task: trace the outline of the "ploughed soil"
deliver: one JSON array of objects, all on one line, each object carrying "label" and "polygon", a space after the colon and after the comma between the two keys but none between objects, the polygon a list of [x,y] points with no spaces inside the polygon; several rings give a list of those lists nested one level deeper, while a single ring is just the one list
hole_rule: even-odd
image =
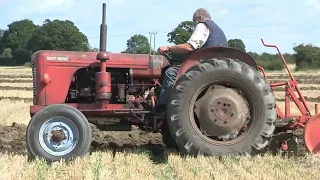
[{"label": "ploughed soil", "polygon": [[[126,148],[137,148],[139,147],[154,151],[164,150],[165,146],[162,141],[162,137],[160,133],[148,133],[136,128],[131,131],[99,131],[96,127],[92,125],[92,147],[91,151],[97,151],[95,150],[103,151],[108,149],[119,150]],[[6,152],[15,154],[26,155],[26,143],[25,136],[27,125],[14,123],[10,126],[0,126],[0,153],[6,153]]]},{"label": "ploughed soil", "polygon": [[[154,161],[158,162],[157,157],[161,157],[167,148],[162,141],[162,137],[160,133],[145,132],[137,128],[132,129],[132,131],[99,131],[96,127],[92,125],[92,141],[91,148],[90,152],[111,150],[114,156],[117,151],[127,150],[139,148],[144,150],[148,150],[152,155]],[[10,126],[0,126],[0,153],[8,153],[22,155],[27,155],[25,135],[27,126],[23,124],[14,123]],[[269,146],[263,152],[270,152],[277,155],[277,149],[280,145],[281,139],[286,137],[280,133],[280,135],[276,135],[270,142]],[[300,152],[304,152],[305,148],[301,140],[302,145],[295,147],[290,145],[290,150],[298,153],[299,154],[304,154]]]},{"label": "ploughed soil", "polygon": [[0,126],[0,153],[6,153],[4,152],[22,154],[26,154],[25,150],[26,150],[25,134],[26,130],[26,125],[22,125],[14,123],[13,122],[12,126]]}]

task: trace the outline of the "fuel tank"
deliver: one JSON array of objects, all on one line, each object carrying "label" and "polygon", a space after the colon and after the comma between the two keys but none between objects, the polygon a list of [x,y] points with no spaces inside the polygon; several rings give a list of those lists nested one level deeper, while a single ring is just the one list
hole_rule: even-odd
[{"label": "fuel tank", "polygon": [[[165,57],[160,55],[138,54],[114,53],[109,53],[109,60],[106,61],[107,68],[126,68],[130,70],[131,76],[139,78],[159,78],[161,75],[161,69],[169,65],[168,61]],[[99,62],[96,58],[98,52],[90,52],[68,51],[41,50],[34,53],[31,60],[33,64],[37,67],[42,66],[45,70],[45,67],[52,66],[59,67],[57,66],[68,67],[72,67],[76,69],[84,68],[89,67],[99,67]]]}]

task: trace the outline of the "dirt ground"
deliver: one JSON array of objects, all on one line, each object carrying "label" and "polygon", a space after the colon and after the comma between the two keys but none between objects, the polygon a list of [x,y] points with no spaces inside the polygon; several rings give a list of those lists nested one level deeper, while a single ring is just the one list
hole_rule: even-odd
[{"label": "dirt ground", "polygon": [[13,123],[12,126],[0,126],[0,153],[4,153],[6,152],[11,153],[22,154],[26,154],[25,149],[26,151],[25,134],[27,125]]},{"label": "dirt ground", "polygon": [[[137,148],[148,150],[154,156],[162,154],[168,147],[165,146],[162,140],[162,137],[160,133],[145,132],[141,130],[137,127],[133,126],[132,131],[101,131],[91,124],[92,132],[92,139],[91,148],[90,152],[111,150],[114,153]],[[4,126],[0,125],[0,153],[8,153],[22,155],[27,155],[26,146],[25,135],[27,126],[24,124],[20,124],[14,123],[10,126]],[[280,146],[278,138],[286,138],[281,135],[278,137],[276,134],[277,139],[271,140],[269,146],[262,152],[268,152],[277,154],[276,149]],[[302,143],[299,147],[301,149],[297,151],[299,155],[301,151],[305,152],[305,148],[302,142],[299,143]],[[175,151],[174,149],[170,149],[171,151]],[[296,146],[291,146],[294,148]]]},{"label": "dirt ground", "polygon": [[[131,131],[118,132],[108,131],[101,131],[94,127],[96,126],[91,126],[93,131],[92,136],[93,140],[92,143],[92,147],[91,151],[111,149],[117,150],[121,150],[123,148],[133,148],[138,147],[145,148],[152,151],[158,151],[164,149],[165,147],[162,141],[161,133],[147,133],[136,128]],[[23,124],[14,123],[10,126],[0,126],[0,153],[4,153],[6,152],[14,154],[25,155],[27,154],[26,149],[25,134],[27,126]]]}]

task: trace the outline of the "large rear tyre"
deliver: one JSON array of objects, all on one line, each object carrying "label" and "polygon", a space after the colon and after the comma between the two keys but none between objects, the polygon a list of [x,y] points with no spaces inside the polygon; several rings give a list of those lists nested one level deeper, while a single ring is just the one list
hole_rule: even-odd
[{"label": "large rear tyre", "polygon": [[243,155],[250,156],[255,155],[261,150],[267,146],[269,139],[273,133],[275,128],[274,123],[276,119],[275,99],[269,85],[255,69],[240,61],[227,58],[206,60],[192,67],[178,79],[173,88],[167,111],[168,125],[172,136],[176,142],[181,152],[188,155],[222,156],[227,155]]},{"label": "large rear tyre", "polygon": [[67,161],[71,160],[76,157],[80,157],[85,155],[89,151],[91,144],[92,138],[91,129],[87,119],[79,110],[75,108],[68,105],[62,104],[53,104],[45,107],[36,113],[32,118],[28,125],[26,135],[27,147],[30,160],[37,158],[35,157],[43,158],[49,163],[63,159],[63,160]]},{"label": "large rear tyre", "polygon": [[163,124],[161,130],[162,139],[163,143],[167,146],[166,147],[176,150],[180,150],[179,149],[174,139],[172,137],[168,126],[165,122],[165,124]]}]

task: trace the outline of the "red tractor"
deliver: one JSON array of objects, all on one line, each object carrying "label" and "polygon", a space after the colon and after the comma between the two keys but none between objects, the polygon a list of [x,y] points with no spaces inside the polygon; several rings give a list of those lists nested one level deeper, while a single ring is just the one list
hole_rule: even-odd
[{"label": "red tractor", "polygon": [[[311,115],[304,99],[300,92],[295,80],[287,67],[292,80],[282,83],[268,84],[267,80],[259,71],[263,67],[258,67],[254,59],[248,54],[238,49],[218,47],[200,50],[192,53],[182,64],[175,82],[167,108],[167,117],[161,117],[155,113],[155,106],[161,85],[161,81],[164,70],[170,65],[171,59],[166,55],[123,54],[119,53],[106,53],[106,38],[107,30],[105,12],[107,6],[103,3],[103,11],[100,38],[100,52],[83,52],[42,50],[34,53],[32,57],[33,87],[33,103],[30,107],[31,120],[27,129],[26,136],[29,158],[41,157],[51,162],[63,159],[67,160],[84,155],[89,151],[91,144],[91,131],[89,123],[102,127],[122,126],[131,129],[131,125],[138,125],[143,130],[162,133],[164,142],[169,146],[177,147],[183,153],[189,155],[255,155],[267,147],[270,141],[276,133],[292,131],[303,128],[305,140],[308,149],[313,152],[319,152],[320,137],[316,134],[319,128],[319,114],[310,119]],[[288,104],[284,115],[276,105],[272,87],[286,85],[286,101],[293,99],[301,110],[302,116],[291,116]],[[280,148],[286,151],[287,139],[278,143]],[[301,100],[293,92],[294,87],[298,90]],[[292,136],[296,134],[291,132]]]}]

